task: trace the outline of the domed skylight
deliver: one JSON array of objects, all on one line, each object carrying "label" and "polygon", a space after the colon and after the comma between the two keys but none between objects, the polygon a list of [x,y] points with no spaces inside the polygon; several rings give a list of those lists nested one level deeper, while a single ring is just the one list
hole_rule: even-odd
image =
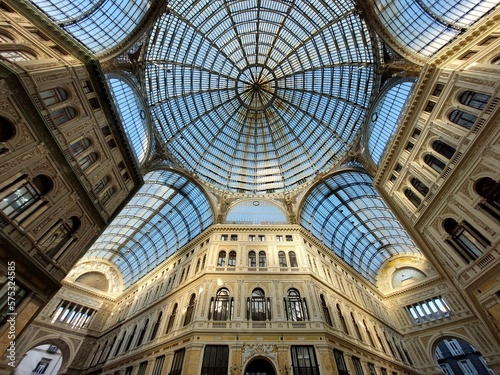
[{"label": "domed skylight", "polygon": [[145,60],[145,80],[150,108],[160,134],[173,156],[185,167],[216,188],[237,193],[257,194],[289,191],[314,178],[317,173],[330,169],[348,149],[364,119],[373,84],[373,53],[369,34],[355,7],[355,2],[343,1],[332,2],[271,0],[211,1],[176,1],[169,2],[170,13],[159,19],[150,35]]}]

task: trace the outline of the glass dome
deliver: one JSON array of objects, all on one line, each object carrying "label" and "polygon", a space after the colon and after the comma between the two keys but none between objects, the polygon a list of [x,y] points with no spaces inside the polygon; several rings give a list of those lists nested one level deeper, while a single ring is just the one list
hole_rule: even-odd
[{"label": "glass dome", "polygon": [[364,119],[372,90],[374,76],[372,42],[367,28],[356,10],[354,1],[335,2],[270,0],[212,1],[176,1],[169,2],[170,13],[159,19],[151,32],[145,56],[145,89],[153,118],[160,134],[172,154],[190,173],[194,173],[214,187],[226,191],[249,194],[279,193],[292,190],[314,178],[317,173],[328,171],[347,152]]}]

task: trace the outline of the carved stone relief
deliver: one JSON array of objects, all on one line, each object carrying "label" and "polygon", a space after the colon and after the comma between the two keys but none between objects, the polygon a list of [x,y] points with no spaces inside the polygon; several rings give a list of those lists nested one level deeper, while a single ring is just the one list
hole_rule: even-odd
[{"label": "carved stone relief", "polygon": [[271,359],[276,362],[277,361],[278,349],[276,345],[268,344],[247,344],[243,346],[242,355],[242,360],[244,364],[251,358],[255,356],[262,356]]}]

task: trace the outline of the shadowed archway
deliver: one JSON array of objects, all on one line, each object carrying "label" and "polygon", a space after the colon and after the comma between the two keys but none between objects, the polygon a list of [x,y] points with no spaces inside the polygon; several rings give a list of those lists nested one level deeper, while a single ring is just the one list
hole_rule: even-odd
[{"label": "shadowed archway", "polygon": [[247,375],[276,375],[276,373],[274,369],[272,364],[270,362],[263,358],[257,358],[250,361],[245,370],[244,374]]}]

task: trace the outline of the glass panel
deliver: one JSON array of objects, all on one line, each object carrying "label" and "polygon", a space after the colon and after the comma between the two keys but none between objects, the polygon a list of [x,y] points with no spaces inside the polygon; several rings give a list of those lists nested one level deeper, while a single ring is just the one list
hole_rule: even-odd
[{"label": "glass panel", "polygon": [[370,34],[358,13],[354,0],[340,3],[312,2],[259,1],[247,0],[226,2],[222,9],[219,2],[170,1],[170,14],[162,16],[153,27],[145,57],[145,90],[154,121],[163,140],[168,143],[173,155],[189,170],[213,186],[236,193],[255,194],[272,194],[290,190],[316,177],[317,173],[330,169],[347,150],[347,145],[352,142],[365,116],[374,82],[373,61]]},{"label": "glass panel", "polygon": [[369,131],[368,147],[371,155],[374,162],[378,165],[399,123],[400,118],[415,82],[409,81],[399,81],[382,94],[383,95],[371,116],[371,121]]},{"label": "glass panel", "polygon": [[495,1],[487,0],[481,1],[459,0],[461,1],[441,0],[382,0],[375,2],[375,11],[385,26],[399,42],[414,52],[427,56],[432,56],[438,51],[497,5]]},{"label": "glass panel", "polygon": [[147,10],[151,5],[151,1],[139,1],[127,0],[123,1],[111,0],[64,1],[58,0],[31,0],[31,2],[39,8],[61,27],[72,35],[94,53],[99,53],[116,45],[125,39],[132,31],[144,16]]},{"label": "glass panel", "polygon": [[121,121],[130,144],[138,161],[142,162],[146,156],[149,146],[149,138],[146,115],[142,103],[132,85],[127,78],[117,77],[108,75],[107,78],[111,91],[114,102],[119,111],[118,111]]},{"label": "glass panel", "polygon": [[315,186],[306,199],[302,207],[300,221],[301,225],[308,230],[363,276],[373,283],[382,264],[388,259],[398,254],[420,254],[419,250],[373,186],[371,177],[366,173],[354,171],[347,171],[333,176]]},{"label": "glass panel", "polygon": [[201,190],[197,186],[181,175],[165,170],[159,170],[148,173],[144,178],[144,184],[137,193],[97,240],[84,257],[109,260],[119,268],[124,278],[127,288],[166,259],[212,224],[211,206]]}]

